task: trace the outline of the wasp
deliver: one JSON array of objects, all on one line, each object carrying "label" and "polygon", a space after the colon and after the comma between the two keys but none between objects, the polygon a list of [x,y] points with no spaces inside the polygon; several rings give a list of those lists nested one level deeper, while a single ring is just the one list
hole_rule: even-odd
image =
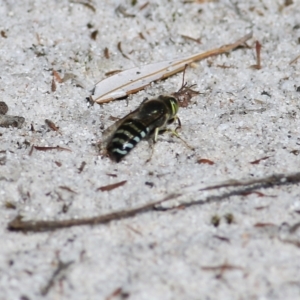
[{"label": "wasp", "polygon": [[186,98],[190,98],[198,93],[185,85],[177,92],[170,95],[161,95],[153,99],[145,99],[138,108],[121,119],[107,129],[103,132],[104,140],[102,146],[113,161],[120,162],[142,139],[153,137],[155,143],[160,132],[168,131],[167,126],[177,120],[178,122],[178,127],[174,130],[171,131],[174,135],[181,139],[177,133],[176,130],[181,127],[180,120],[177,115],[180,106],[186,106]]}]

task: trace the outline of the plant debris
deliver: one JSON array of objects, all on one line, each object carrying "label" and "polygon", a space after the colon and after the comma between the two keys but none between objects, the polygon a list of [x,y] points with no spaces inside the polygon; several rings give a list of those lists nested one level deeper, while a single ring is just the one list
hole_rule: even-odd
[{"label": "plant debris", "polygon": [[4,115],[0,115],[0,127],[15,127],[19,129],[21,128],[25,120],[25,118],[17,116]]},{"label": "plant debris", "polygon": [[68,262],[66,263],[59,261],[58,265],[56,269],[48,282],[41,290],[41,292],[42,296],[46,296],[50,290],[54,285],[56,281],[57,281],[61,278],[62,280],[63,275],[70,265],[74,263],[73,261]]},{"label": "plant debris", "polygon": [[[111,101],[125,97],[141,90],[153,82],[164,79],[179,72],[184,70],[186,66],[194,62],[202,60],[209,57],[225,53],[235,49],[242,45],[252,37],[252,32],[232,43],[228,45],[228,44],[221,47],[203,53],[199,53],[185,57],[171,60],[167,60],[146,65],[125,70],[113,76],[103,79],[96,84],[89,98],[91,103],[95,102],[99,104],[107,103]],[[123,54],[120,41],[118,47],[122,54]]]},{"label": "plant debris", "polygon": [[205,164],[214,165],[214,162],[208,159],[203,159],[205,158],[201,159],[198,159],[197,162],[199,164]]},{"label": "plant debris", "polygon": [[116,183],[105,186],[104,186],[97,188],[97,191],[110,191],[114,189],[124,185],[125,183],[126,185],[127,180],[126,180]]},{"label": "plant debris", "polygon": [[[7,227],[9,230],[22,231],[35,231],[33,232],[55,230],[75,226],[103,224],[116,220],[120,220],[129,218],[135,216],[135,215],[157,210],[156,207],[172,199],[178,198],[182,194],[171,194],[160,200],[156,201],[134,208],[121,210],[89,218],[62,220],[51,220],[47,221],[41,220],[34,220],[24,221],[20,215],[16,216],[11,222],[9,222]],[[300,172],[296,173],[286,174],[277,174],[257,179],[253,179],[242,181],[235,180],[230,182],[220,183],[220,184],[200,189],[199,191],[206,191],[215,189],[228,188],[230,187],[234,189],[219,195],[214,195],[208,196],[204,199],[194,201],[187,203],[181,203],[180,207],[188,207],[198,205],[202,205],[220,201],[236,195],[243,195],[243,193],[265,188],[271,188],[277,186],[295,184],[300,183]]]},{"label": "plant debris", "polygon": [[121,42],[118,42],[117,47],[120,52],[124,58],[129,59],[130,59],[123,51],[122,49]]},{"label": "plant debris", "polygon": [[45,122],[51,130],[55,131],[59,131],[59,127],[56,126],[55,123],[48,119],[45,119]]},{"label": "plant debris", "polygon": [[162,203],[169,200],[176,198],[180,196],[180,194],[171,194],[163,199],[140,206],[132,209],[116,211],[111,213],[90,218],[76,219],[52,221],[37,220],[31,221],[23,221],[22,216],[18,216],[8,224],[8,229],[16,231],[31,231],[35,232],[55,230],[74,226],[87,225],[105,224],[110,222],[114,220],[120,220],[129,218],[139,214],[145,213],[153,210],[154,206]]},{"label": "plant debris", "polygon": [[25,120],[25,118],[17,116],[6,115],[8,108],[7,104],[5,102],[1,101],[0,104],[0,127],[16,127],[19,129],[21,128]]},{"label": "plant debris", "polygon": [[8,109],[8,107],[6,103],[2,101],[0,103],[0,114],[5,115],[7,113]]},{"label": "plant debris", "polygon": [[54,147],[40,146],[38,146],[32,145],[29,155],[30,157],[34,149],[40,151],[59,150],[57,151],[67,151],[72,152],[72,150],[70,149],[58,146]]},{"label": "plant debris", "polygon": [[104,53],[104,57],[107,59],[111,58],[110,57],[109,49],[106,47],[105,46]]},{"label": "plant debris", "polygon": [[258,164],[261,162],[259,161],[265,160],[271,157],[269,156],[265,156],[267,157],[264,157],[260,159],[255,160],[249,163],[252,164]]},{"label": "plant debris", "polygon": [[256,69],[258,70],[262,68],[261,63],[261,43],[260,45],[259,41],[256,41],[255,45],[257,46],[255,46],[256,52],[256,64],[251,66],[251,68]]}]

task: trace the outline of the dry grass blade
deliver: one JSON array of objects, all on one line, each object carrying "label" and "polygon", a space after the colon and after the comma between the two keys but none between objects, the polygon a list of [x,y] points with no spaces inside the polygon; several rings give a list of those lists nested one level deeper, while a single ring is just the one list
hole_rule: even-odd
[{"label": "dry grass blade", "polygon": [[202,53],[198,53],[194,55],[183,58],[176,59],[168,61],[164,61],[130,69],[121,72],[115,75],[105,79],[97,83],[90,98],[91,102],[95,102],[101,104],[109,102],[113,100],[118,99],[137,92],[141,90],[152,82],[162,79],[164,79],[185,69],[186,65],[213,56],[228,52],[242,45],[253,36],[251,32],[242,38],[231,44]]}]

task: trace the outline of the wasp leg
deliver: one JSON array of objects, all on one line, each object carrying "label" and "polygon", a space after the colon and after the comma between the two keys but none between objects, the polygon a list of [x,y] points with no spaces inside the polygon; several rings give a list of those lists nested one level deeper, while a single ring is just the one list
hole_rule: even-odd
[{"label": "wasp leg", "polygon": [[153,139],[149,139],[148,141],[151,151],[149,158],[147,159],[145,163],[146,163],[150,162],[153,156],[154,152],[154,147],[155,141]]},{"label": "wasp leg", "polygon": [[153,137],[148,140],[150,148],[151,148],[151,154],[149,158],[147,159],[146,163],[147,163],[151,160],[154,153],[154,146],[157,141],[158,135],[163,133],[164,132],[169,130],[167,129],[162,129],[158,127],[154,130]]},{"label": "wasp leg", "polygon": [[194,147],[188,144],[185,140],[181,138],[177,131],[177,130],[181,128],[181,122],[179,118],[179,117],[176,116],[173,120],[173,121],[177,121],[178,124],[176,128],[174,129],[176,130],[168,129],[163,129],[164,132],[167,131],[174,135],[175,136],[183,142],[187,147],[188,148],[194,151],[195,149]]},{"label": "wasp leg", "polygon": [[195,149],[195,148],[187,143],[184,139],[181,138],[179,134],[178,134],[176,130],[178,129],[176,128],[175,130],[169,129],[166,130],[175,136],[179,139],[185,144],[187,148],[191,149],[193,152]]},{"label": "wasp leg", "polygon": [[[153,137],[154,142],[157,142],[157,138],[159,133],[161,132],[159,131],[162,131],[160,128],[156,128],[154,132],[154,139]],[[164,132],[165,129],[163,129]]]},{"label": "wasp leg", "polygon": [[176,128],[175,127],[175,132],[177,132],[177,130],[181,128],[181,122],[178,116],[176,116],[175,119],[176,120],[178,124]]},{"label": "wasp leg", "polygon": [[177,137],[179,139],[185,144],[187,148],[191,149],[193,152],[195,149],[195,148],[187,143],[184,139],[181,138],[177,131],[177,130],[181,128],[181,124],[180,119],[176,116],[175,118],[170,121],[173,122],[176,120],[178,124],[175,130],[170,129],[166,128],[156,128],[154,132],[153,139],[151,139],[149,140],[149,144],[151,148],[151,154],[149,158],[147,159],[146,163],[148,163],[152,158],[154,151],[154,146],[157,141],[158,134],[161,134],[165,132],[169,132],[173,135]]},{"label": "wasp leg", "polygon": [[158,134],[161,132],[160,128],[156,128],[154,132],[153,138],[150,138],[148,141],[151,149],[151,153],[149,158],[147,159],[146,163],[147,163],[151,160],[154,153],[154,145],[157,141]]}]

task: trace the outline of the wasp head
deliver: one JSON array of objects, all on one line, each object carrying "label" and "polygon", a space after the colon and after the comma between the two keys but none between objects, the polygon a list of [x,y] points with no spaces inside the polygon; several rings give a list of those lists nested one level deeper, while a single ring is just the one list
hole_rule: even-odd
[{"label": "wasp head", "polygon": [[177,114],[179,108],[179,104],[177,99],[173,96],[169,95],[160,95],[158,99],[164,103],[168,111],[169,117],[169,119],[173,119]]}]

